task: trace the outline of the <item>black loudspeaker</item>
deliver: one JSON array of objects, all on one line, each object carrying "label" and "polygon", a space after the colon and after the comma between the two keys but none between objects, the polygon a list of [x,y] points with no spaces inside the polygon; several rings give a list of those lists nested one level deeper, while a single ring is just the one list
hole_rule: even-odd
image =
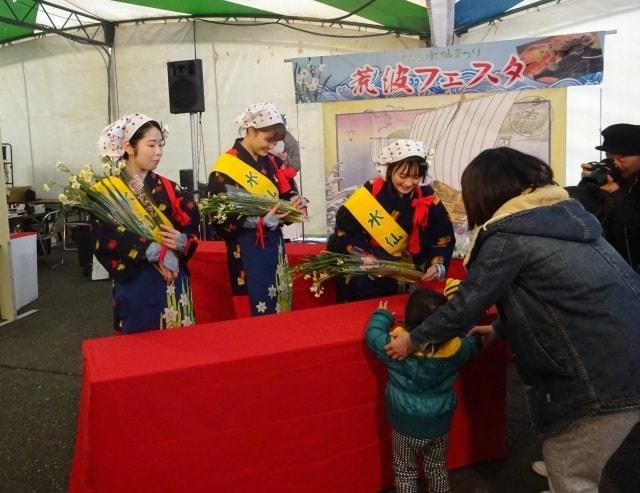
[{"label": "black loudspeaker", "polygon": [[205,111],[202,62],[199,58],[190,60],[167,62],[170,111],[173,114],[186,113],[197,113]]},{"label": "black loudspeaker", "polygon": [[191,193],[193,192],[193,184],[194,186],[193,177],[193,169],[180,169],[179,172],[180,185]]}]

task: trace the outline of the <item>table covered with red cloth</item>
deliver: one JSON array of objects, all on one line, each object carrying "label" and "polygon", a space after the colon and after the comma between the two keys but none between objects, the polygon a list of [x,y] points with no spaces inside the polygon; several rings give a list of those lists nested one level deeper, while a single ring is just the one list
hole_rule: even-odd
[{"label": "table covered with red cloth", "polygon": [[[392,485],[390,430],[385,417],[384,398],[385,367],[370,354],[363,341],[363,329],[378,300],[368,300],[261,317],[232,320],[167,331],[157,331],[85,341],[83,346],[84,366],[77,439],[69,487],[71,492],[294,492],[371,493]],[[496,342],[465,367],[456,385],[458,401],[450,435],[449,466],[453,468],[505,456],[505,431],[506,344]],[[401,314],[407,295],[390,297],[389,309]]]},{"label": "table covered with red cloth", "polygon": [[[226,248],[223,241],[201,241],[193,257],[189,261],[189,266],[194,305],[194,310],[198,323],[204,323],[231,319],[250,315],[248,298],[237,297],[234,303],[226,260]],[[301,279],[294,281],[292,298],[293,302],[293,310],[322,306],[335,303],[335,283],[331,280],[325,283],[325,293],[320,297],[316,297],[309,291],[310,283]],[[286,243],[286,250],[290,266],[301,262],[304,257],[320,253],[327,246],[323,243]],[[246,306],[240,306],[243,302]]]},{"label": "table covered with red cloth", "polygon": [[[193,257],[189,261],[195,315],[198,323],[205,323],[232,319],[250,315],[247,298],[232,296],[226,259],[226,247],[223,241],[201,241]],[[311,283],[302,279],[295,279],[293,285],[293,310],[312,308],[334,304],[336,300],[335,281],[331,279],[324,283],[325,291],[320,297],[316,297],[309,289]],[[292,266],[302,262],[305,257],[317,254],[326,249],[326,243],[285,243],[289,264]],[[452,259],[446,276],[461,280],[466,276],[461,259]],[[424,283],[424,286],[442,291],[445,282],[434,282]]]}]

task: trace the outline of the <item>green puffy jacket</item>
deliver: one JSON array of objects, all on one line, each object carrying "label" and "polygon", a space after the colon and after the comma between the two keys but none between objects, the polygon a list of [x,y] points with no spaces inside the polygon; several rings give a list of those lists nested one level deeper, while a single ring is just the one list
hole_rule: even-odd
[{"label": "green puffy jacket", "polygon": [[385,396],[388,418],[393,428],[399,432],[408,436],[423,438],[441,436],[448,432],[452,415],[456,405],[456,396],[453,389],[453,384],[462,366],[478,352],[480,345],[479,339],[474,336],[453,339],[444,344],[433,354],[415,353],[402,361],[396,361],[387,356],[383,347],[391,341],[389,332],[394,321],[394,316],[388,310],[379,309],[371,315],[365,335],[367,345],[372,351],[388,368],[389,376],[385,391]]}]

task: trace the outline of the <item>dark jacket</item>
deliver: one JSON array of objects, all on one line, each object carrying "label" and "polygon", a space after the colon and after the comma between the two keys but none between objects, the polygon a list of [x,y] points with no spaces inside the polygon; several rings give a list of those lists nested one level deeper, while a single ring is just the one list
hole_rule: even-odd
[{"label": "dark jacket", "polygon": [[608,226],[605,230],[605,237],[621,255],[636,271],[640,272],[640,181],[639,177],[634,178],[620,183],[620,189],[611,194],[614,203],[614,207],[609,216]]},{"label": "dark jacket", "polygon": [[500,317],[494,326],[498,332],[510,342],[518,370],[525,386],[534,425],[541,432],[551,432],[560,429],[581,416],[606,413],[640,406],[640,278],[601,235],[601,225],[576,201],[567,199],[560,187],[549,186],[510,200],[481,228],[468,260],[468,275],[455,296],[410,333],[414,345],[442,341],[466,332],[485,309],[495,303]]},{"label": "dark jacket", "polygon": [[372,316],[368,324],[365,336],[367,344],[372,351],[388,368],[389,379],[385,391],[385,399],[389,421],[394,429],[407,436],[422,438],[442,436],[448,433],[452,416],[456,405],[456,396],[453,389],[454,382],[461,367],[479,351],[479,340],[475,337],[455,338],[433,355],[414,354],[402,361],[395,361],[387,356],[384,347],[390,340],[389,331],[394,321],[393,315],[388,310],[378,309]]}]

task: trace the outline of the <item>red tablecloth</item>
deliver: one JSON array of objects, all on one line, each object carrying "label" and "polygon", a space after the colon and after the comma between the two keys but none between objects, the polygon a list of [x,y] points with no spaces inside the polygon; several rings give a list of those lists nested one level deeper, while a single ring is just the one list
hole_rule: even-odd
[{"label": "red tablecloth", "polygon": [[[195,313],[199,324],[250,316],[247,298],[232,296],[228,270],[226,262],[226,247],[223,241],[201,241],[189,264]],[[293,289],[293,309],[295,310],[325,306],[335,303],[335,280],[329,280],[324,284],[325,292],[319,297],[315,297],[309,290],[310,282],[300,279],[295,279]],[[318,254],[326,248],[325,243],[287,243],[286,248],[289,264],[293,266],[301,262],[305,256]],[[460,259],[452,259],[446,276],[458,279],[464,279],[465,271]],[[445,283],[436,281],[423,284],[427,287],[442,291]]]},{"label": "red tablecloth", "polygon": [[[86,341],[83,347],[85,360],[77,440],[70,482],[70,492],[265,492],[372,493],[392,484],[389,431],[382,400],[386,370],[363,345],[363,327],[378,301],[368,301],[296,311],[284,314],[234,320],[169,331],[158,331]],[[494,344],[465,368],[456,386],[459,401],[450,436],[449,466],[454,467],[505,456],[505,417],[506,345]],[[400,313],[406,297],[390,298],[390,309]]]},{"label": "red tablecloth", "polygon": [[[229,276],[226,261],[226,249],[223,241],[204,241],[199,243],[197,251],[189,262],[192,290],[195,308],[195,313],[198,323],[205,323],[231,319],[243,316],[249,316],[248,298],[237,300],[235,306],[232,297]],[[309,290],[310,283],[303,280],[295,280],[293,288],[293,309],[313,308],[335,303],[335,285],[333,281],[325,282],[325,293],[317,299]],[[325,248],[325,244],[311,243],[286,243],[286,250],[290,266],[301,262],[303,257],[320,253]]]}]

